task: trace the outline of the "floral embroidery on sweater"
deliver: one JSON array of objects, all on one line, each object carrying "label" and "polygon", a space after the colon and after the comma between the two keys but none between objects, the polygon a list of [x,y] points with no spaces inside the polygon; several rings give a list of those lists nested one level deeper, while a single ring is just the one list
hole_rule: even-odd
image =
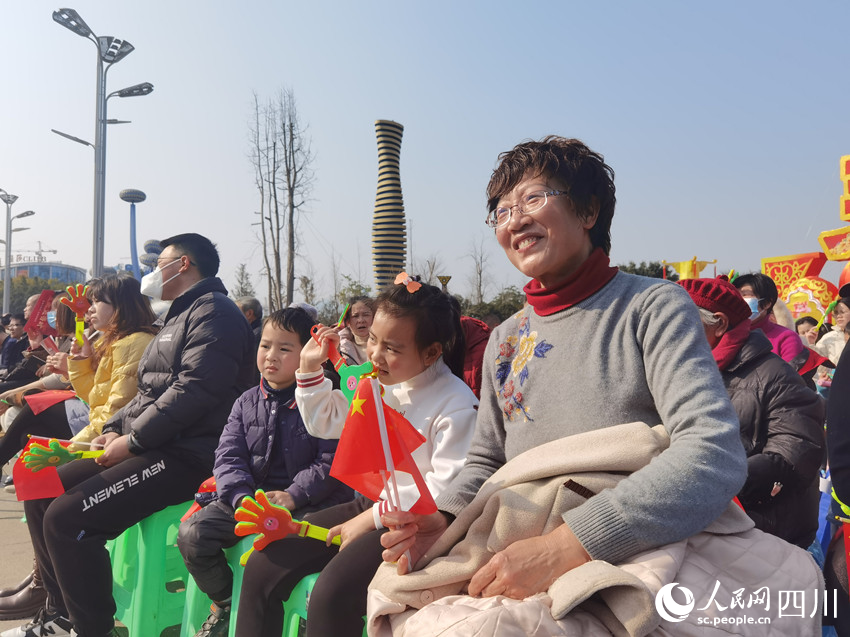
[{"label": "floral embroidery on sweater", "polygon": [[538,333],[530,331],[528,317],[523,313],[519,319],[519,328],[517,334],[511,334],[499,346],[499,353],[497,359],[496,377],[500,385],[499,394],[503,400],[502,409],[508,420],[513,420],[522,416],[524,422],[533,421],[523,403],[524,397],[521,389],[529,375],[529,365],[534,358],[544,358],[553,346],[544,340],[538,341]]}]

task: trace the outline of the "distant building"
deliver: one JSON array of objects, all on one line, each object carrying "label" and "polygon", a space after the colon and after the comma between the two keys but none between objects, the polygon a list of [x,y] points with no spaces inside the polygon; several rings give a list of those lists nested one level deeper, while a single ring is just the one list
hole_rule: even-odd
[{"label": "distant building", "polygon": [[404,126],[396,122],[388,120],[377,120],[375,124],[378,147],[378,184],[373,215],[372,232],[372,257],[375,289],[376,293],[393,284],[396,277],[404,269],[407,258],[406,226],[399,169],[400,151]]},{"label": "distant building", "polygon": [[[10,269],[12,278],[19,277],[50,279],[56,279],[70,284],[83,283],[87,280],[87,271],[83,268],[66,264],[56,261],[48,261],[45,257],[37,256],[26,256],[18,254],[13,256]],[[5,268],[0,267],[0,281],[5,278]]]}]

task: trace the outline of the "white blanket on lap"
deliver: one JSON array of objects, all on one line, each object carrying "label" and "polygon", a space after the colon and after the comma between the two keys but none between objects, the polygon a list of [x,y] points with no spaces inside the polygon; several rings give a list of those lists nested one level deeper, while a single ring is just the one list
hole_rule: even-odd
[{"label": "white blanket on lap", "polygon": [[[640,554],[617,566],[594,560],[563,575],[547,591],[521,601],[503,597],[473,598],[464,594],[471,576],[496,553],[517,540],[547,533],[564,522],[559,514],[585,500],[563,484],[570,479],[596,493],[613,486],[626,475],[644,466],[670,443],[664,428],[630,423],[565,438],[526,452],[507,463],[484,484],[476,497],[416,566],[420,570],[398,577],[392,564],[381,564],[370,586],[367,617],[369,635],[374,637],[465,636],[540,636],[651,635],[655,636],[786,635],[795,637],[819,634],[821,613],[811,611],[823,589],[821,573],[807,552],[753,528],[753,522],[733,504],[701,534]],[[693,604],[683,621],[663,620],[656,610],[656,595],[666,585],[673,585],[672,600],[681,605],[687,601],[684,586],[693,594]],[[801,596],[790,596],[790,591],[801,591],[806,609],[791,617],[791,607]]]}]

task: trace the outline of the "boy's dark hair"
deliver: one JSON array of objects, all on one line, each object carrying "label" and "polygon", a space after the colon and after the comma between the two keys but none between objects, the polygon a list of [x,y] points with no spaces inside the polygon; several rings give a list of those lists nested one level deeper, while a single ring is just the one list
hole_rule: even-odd
[{"label": "boy's dark hair", "polygon": [[19,321],[22,325],[26,323],[26,320],[23,313],[11,313],[9,322],[5,325],[9,326],[7,325],[13,320]]},{"label": "boy's dark hair", "polygon": [[412,318],[415,324],[415,337],[418,350],[423,350],[435,342],[441,344],[443,360],[453,373],[462,380],[465,351],[465,339],[456,300],[437,287],[422,282],[421,288],[411,293],[404,284],[395,284],[385,289],[376,300],[374,309],[395,318]]},{"label": "boy's dark hair", "polygon": [[605,164],[603,155],[593,151],[579,140],[550,135],[539,141],[526,141],[499,155],[499,164],[493,172],[487,188],[488,211],[492,212],[497,206],[500,199],[511,192],[524,178],[543,176],[557,182],[557,187],[566,191],[578,217],[584,221],[596,216],[596,221],[589,234],[593,246],[602,248],[606,254],[610,254],[611,244],[610,230],[616,202],[613,168]]},{"label": "boy's dark hair", "polygon": [[297,334],[300,342],[302,346],[306,344],[311,337],[311,330],[315,322],[306,311],[300,308],[295,308],[292,307],[274,311],[263,320],[263,329],[269,323],[278,328]]},{"label": "boy's dark hair", "polygon": [[177,251],[188,256],[192,264],[196,266],[203,277],[211,277],[217,274],[221,262],[215,244],[205,237],[196,233],[184,233],[165,239],[160,242],[163,249],[170,245],[175,247]]},{"label": "boy's dark hair", "polygon": [[772,278],[762,273],[755,272],[741,275],[735,278],[732,283],[739,290],[743,287],[749,285],[760,300],[759,307],[763,307],[763,302],[769,303],[769,308],[771,312],[778,299],[778,291],[775,283]]}]

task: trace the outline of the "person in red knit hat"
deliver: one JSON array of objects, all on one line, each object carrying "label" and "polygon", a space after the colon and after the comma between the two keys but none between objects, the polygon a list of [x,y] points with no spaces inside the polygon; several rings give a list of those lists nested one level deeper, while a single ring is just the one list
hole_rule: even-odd
[{"label": "person in red knit hat", "polygon": [[748,458],[748,477],[737,498],[758,528],[806,549],[813,541],[817,532],[819,499],[818,472],[824,452],[823,428],[824,406],[821,398],[808,388],[793,368],[772,352],[771,343],[760,329],[751,330],[749,305],[724,275],[715,279],[686,279],[678,282],[689,294],[698,307],[708,341],[741,424],[741,439]]}]

